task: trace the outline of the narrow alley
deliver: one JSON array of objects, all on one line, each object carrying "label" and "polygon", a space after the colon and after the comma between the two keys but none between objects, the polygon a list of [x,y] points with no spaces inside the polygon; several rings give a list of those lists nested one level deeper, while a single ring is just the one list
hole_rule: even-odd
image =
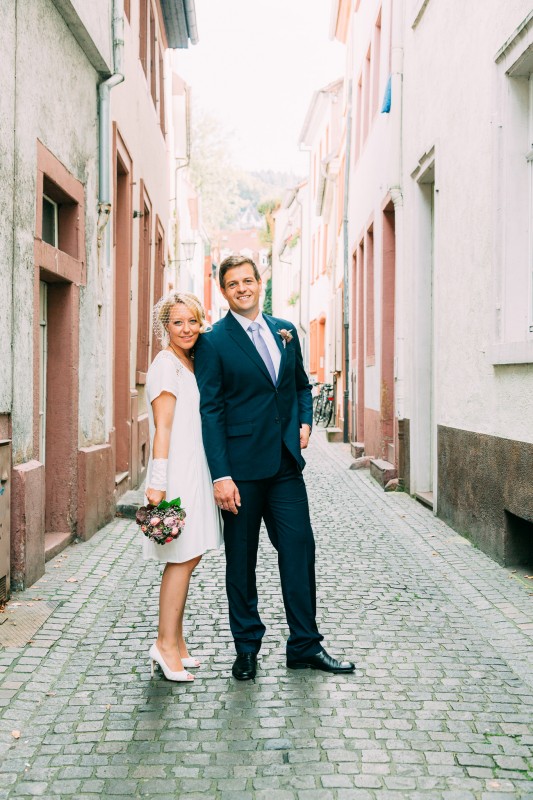
[{"label": "narrow alley", "polygon": [[[147,649],[155,638],[160,566],[140,560],[140,536],[133,521],[117,518],[88,541],[73,545],[47,564],[45,575],[27,590],[13,596],[0,627],[0,636],[23,637],[25,641],[0,653],[0,798],[179,798],[183,800],[385,800],[426,798],[451,800],[533,798],[533,582],[525,574],[504,569],[404,493],[384,493],[365,471],[351,471],[349,451],[344,444],[327,444],[322,430],[313,434],[306,473],[317,546],[319,622],[329,652],[355,660],[357,671],[349,677],[286,669],[284,659],[285,623],[274,552],[264,535],[259,570],[261,613],[267,629],[256,682],[237,683],[230,676],[233,652],[226,612],[223,552],[208,554],[192,579],[187,622],[189,648],[203,661],[192,685],[168,683],[159,672],[151,681]],[[48,615],[34,634],[31,625]]]}]

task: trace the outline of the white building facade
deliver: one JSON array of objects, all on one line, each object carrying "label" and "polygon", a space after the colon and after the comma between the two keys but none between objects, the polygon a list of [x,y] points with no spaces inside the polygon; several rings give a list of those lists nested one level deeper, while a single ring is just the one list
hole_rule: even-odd
[{"label": "white building facade", "polygon": [[[346,44],[346,86],[352,85],[351,103],[345,102],[345,117],[351,121],[348,215],[348,243],[352,272],[350,284],[350,429],[352,442],[389,475],[398,475],[400,485],[500,562],[510,564],[533,563],[533,496],[528,485],[533,466],[533,94],[533,13],[527,0],[466,5],[456,0],[334,0],[331,33]],[[453,55],[443,42],[453,43]]]}]

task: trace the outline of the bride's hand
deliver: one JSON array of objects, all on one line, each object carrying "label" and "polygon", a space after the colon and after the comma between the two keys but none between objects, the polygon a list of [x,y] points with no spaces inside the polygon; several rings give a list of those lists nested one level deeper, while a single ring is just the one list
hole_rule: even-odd
[{"label": "bride's hand", "polygon": [[149,503],[154,506],[158,506],[161,501],[165,498],[166,492],[151,488],[146,489],[146,496]]}]

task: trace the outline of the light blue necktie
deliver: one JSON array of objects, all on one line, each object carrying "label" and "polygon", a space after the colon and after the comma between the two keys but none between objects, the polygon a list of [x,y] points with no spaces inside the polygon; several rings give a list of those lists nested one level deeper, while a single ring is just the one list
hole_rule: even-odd
[{"label": "light blue necktie", "polygon": [[261,334],[261,327],[257,322],[253,322],[248,326],[248,330],[251,333],[253,342],[258,352],[265,364],[271,377],[272,381],[275,386],[277,379],[273,361],[267,346]]}]

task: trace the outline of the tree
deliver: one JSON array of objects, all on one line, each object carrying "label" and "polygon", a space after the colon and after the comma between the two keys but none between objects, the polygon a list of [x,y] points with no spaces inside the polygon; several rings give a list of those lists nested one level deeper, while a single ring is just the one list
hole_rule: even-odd
[{"label": "tree", "polygon": [[203,219],[207,230],[212,233],[228,226],[238,213],[239,203],[237,172],[231,162],[230,150],[227,143],[229,135],[216,119],[204,112],[198,112],[193,119],[191,138],[191,159],[189,167],[190,180],[201,195]]},{"label": "tree", "polygon": [[272,280],[273,279],[269,278],[266,283],[265,289],[265,293],[263,305],[263,312],[269,315],[273,314],[272,313]]}]

